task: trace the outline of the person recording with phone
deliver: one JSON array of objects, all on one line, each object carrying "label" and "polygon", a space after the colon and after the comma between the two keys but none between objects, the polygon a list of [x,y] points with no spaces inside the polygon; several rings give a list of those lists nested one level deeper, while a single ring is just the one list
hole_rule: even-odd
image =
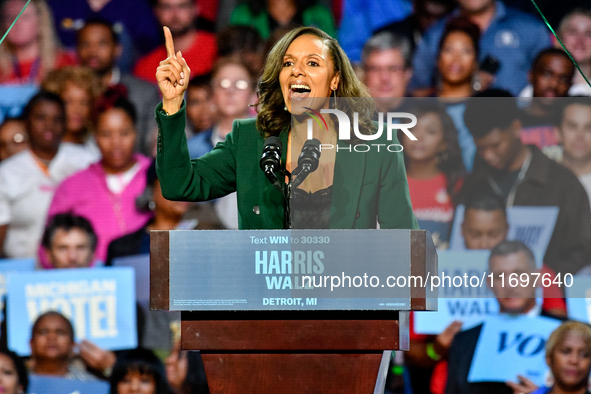
[{"label": "person recording with phone", "polygon": [[[379,127],[371,121],[375,107],[367,89],[356,76],[350,62],[336,40],[317,28],[301,27],[291,31],[278,41],[269,54],[259,84],[256,119],[243,119],[234,121],[232,132],[209,153],[195,160],[190,160],[185,134],[185,103],[183,98],[190,76],[190,68],[182,54],[174,51],[173,37],[165,26],[167,58],[161,62],[155,76],[164,99],[155,110],[159,128],[157,148],[157,170],[163,194],[167,199],[197,201],[214,199],[237,191],[239,229],[280,229],[285,228],[354,229],[377,228],[418,228],[411,206],[402,152],[392,151],[384,147],[399,144],[395,133],[387,137],[386,126]],[[337,119],[322,110],[343,111],[354,122],[355,136],[349,140],[339,140]],[[360,142],[368,144],[382,144],[382,149],[363,152],[354,145]]]}]

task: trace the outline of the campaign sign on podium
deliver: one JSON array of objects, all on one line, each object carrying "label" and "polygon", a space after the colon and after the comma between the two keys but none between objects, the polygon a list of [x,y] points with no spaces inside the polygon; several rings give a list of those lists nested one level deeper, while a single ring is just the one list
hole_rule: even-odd
[{"label": "campaign sign on podium", "polygon": [[421,278],[410,276],[410,230],[253,230],[236,232],[222,231],[202,231],[197,238],[191,231],[170,231],[170,284],[170,310],[203,310],[212,311],[235,310],[245,311],[260,310],[410,310],[410,288],[430,285]]}]

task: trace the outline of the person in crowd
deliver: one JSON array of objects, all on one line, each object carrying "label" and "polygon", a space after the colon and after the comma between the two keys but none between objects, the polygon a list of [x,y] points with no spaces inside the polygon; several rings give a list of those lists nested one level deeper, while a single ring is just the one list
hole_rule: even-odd
[{"label": "person in crowd", "polygon": [[[463,221],[461,226],[461,230],[465,248],[469,250],[488,250],[492,249],[502,241],[506,239],[509,231],[509,225],[505,208],[502,201],[492,193],[482,191],[472,196],[466,201]],[[566,306],[563,296],[563,291],[554,283],[543,288],[544,298],[542,308],[555,315],[566,316]],[[544,264],[541,269],[542,275],[547,273],[554,277],[556,273]]]},{"label": "person in crowd", "polygon": [[[464,116],[465,123],[474,138],[479,160],[472,174],[466,178],[462,193],[467,197],[475,190],[486,188],[491,190],[508,206],[559,206],[559,212],[555,228],[544,257],[544,262],[557,273],[575,273],[591,260],[591,255],[588,240],[591,236],[591,211],[587,209],[589,204],[585,190],[572,172],[548,158],[534,145],[524,145],[521,141],[521,131],[522,127],[516,102],[509,92],[496,90],[489,90],[476,95],[477,97],[468,101]],[[493,95],[498,97],[485,98]]]},{"label": "person in crowd", "polygon": [[18,118],[5,118],[0,127],[0,162],[29,148],[28,135],[23,121]]},{"label": "person in crowd", "polygon": [[149,350],[141,348],[125,351],[117,357],[117,361],[114,365],[110,379],[110,394],[130,394],[134,393],[151,394],[169,394],[170,390],[162,364],[156,355]]},{"label": "person in crowd", "polygon": [[420,41],[424,33],[437,22],[451,13],[455,6],[455,2],[451,0],[413,0],[413,12],[403,20],[394,22],[380,28],[373,33],[376,34],[386,31],[395,35],[399,35],[407,38],[411,44],[411,51],[414,52]]},{"label": "person in crowd", "polygon": [[[216,121],[210,129],[188,140],[188,147],[191,158],[196,159],[211,151],[217,143],[223,141],[232,130],[234,120],[247,118],[251,117],[248,106],[256,100],[254,94],[255,76],[250,72],[250,68],[241,60],[236,58],[221,58],[216,63],[212,72],[212,102],[217,110],[215,115]],[[236,194],[231,194],[216,201],[215,208],[218,216],[226,228],[238,229],[238,217],[236,205]]]},{"label": "person in crowd", "polygon": [[521,375],[518,382],[507,382],[514,392],[519,393],[547,394],[553,393],[589,394],[589,375],[591,371],[591,330],[588,325],[574,321],[570,321],[561,324],[550,336],[546,342],[546,364],[550,367],[551,381],[550,386],[537,387],[533,382]]},{"label": "person in crowd", "polygon": [[413,134],[418,140],[412,141],[403,133],[399,132],[399,139],[404,149],[405,164],[410,195],[413,206],[413,211],[421,229],[430,230],[437,248],[447,249],[451,227],[453,221],[455,205],[465,171],[457,138],[457,131],[451,118],[446,112],[444,108],[434,101],[417,103],[417,108],[409,108],[410,112],[417,117],[417,123],[413,130]]},{"label": "person in crowd", "polygon": [[[164,198],[161,193],[160,184],[156,176],[155,162],[152,162],[146,173],[146,187],[144,191],[136,200],[136,205],[140,211],[153,213],[154,217],[144,226],[138,230],[113,240],[108,246],[106,265],[111,267],[114,259],[129,256],[148,254],[150,250],[150,230],[172,230],[177,229],[190,230],[195,228],[197,221],[193,220],[183,220],[189,206],[188,202],[171,201]],[[170,321],[181,319],[179,314],[166,311],[145,311],[145,320],[141,335],[141,346],[151,349],[170,349],[172,344],[169,340],[170,336]]]},{"label": "person in crowd", "polygon": [[74,66],[69,66],[49,73],[42,83],[43,89],[59,95],[65,104],[66,128],[62,141],[78,145],[84,147],[91,153],[95,155],[96,160],[100,160],[100,154],[96,145],[91,128],[91,114],[95,100],[99,92],[99,88],[98,81],[92,70],[84,67]]},{"label": "person in crowd", "polygon": [[550,47],[543,50],[534,58],[531,69],[528,73],[529,85],[523,89],[519,95],[521,97],[530,97],[543,98],[546,100],[532,101],[536,104],[528,113],[530,116],[537,117],[547,116],[548,108],[552,102],[552,98],[569,96],[574,77],[577,73],[574,63],[562,48],[554,48]]},{"label": "person in crowd", "polygon": [[165,368],[168,381],[172,389],[175,394],[209,394],[209,389],[208,387],[202,358],[198,351],[182,351],[180,348],[180,341],[175,341],[174,346],[170,354],[165,360]]},{"label": "person in crowd", "polygon": [[589,376],[591,372],[591,328],[587,325],[580,322],[570,321],[562,324],[554,330],[546,342],[546,362],[551,371],[553,381],[550,386],[537,388],[534,383],[521,376],[519,383],[509,382],[508,385],[516,392],[539,394],[560,393],[589,394]]},{"label": "person in crowd", "polygon": [[249,118],[249,106],[254,100],[255,76],[251,74],[250,69],[242,60],[234,58],[221,58],[216,63],[211,75],[212,93],[211,101],[216,109],[215,117],[216,121],[210,129],[203,132],[188,140],[189,151],[191,158],[198,158],[212,150],[217,143],[223,141],[232,130],[234,120]]},{"label": "person in crowd", "polygon": [[73,357],[73,352],[75,344],[74,337],[74,330],[70,320],[60,313],[55,311],[49,311],[39,316],[33,325],[30,342],[31,354],[28,366],[29,371],[31,374],[61,377],[68,379],[86,381],[98,380],[97,378],[88,372],[83,364],[80,360]]},{"label": "person in crowd", "polygon": [[173,201],[165,199],[162,195],[159,182],[156,173],[155,162],[153,162],[146,172],[146,189],[140,198],[136,201],[136,205],[141,205],[142,211],[151,211],[154,216],[147,224],[135,232],[127,234],[114,240],[109,244],[106,262],[108,266],[112,264],[113,259],[126,256],[145,254],[149,253],[150,237],[150,230],[173,230],[179,228],[187,229],[183,222],[183,217],[189,207],[189,203],[180,201]]},{"label": "person in crowd", "polygon": [[135,201],[145,188],[146,172],[151,160],[139,154],[133,154],[136,136],[136,115],[133,105],[116,89],[108,93],[97,106],[97,114],[94,126],[97,144],[102,156],[102,161],[93,164],[86,170],[78,173],[63,181],[57,189],[48,212],[48,219],[59,213],[69,212],[86,217],[92,224],[98,237],[98,242],[95,258],[105,262],[108,244],[114,239],[143,227],[151,217],[150,213],[137,211]]},{"label": "person in crowd", "polygon": [[377,112],[391,112],[402,111],[408,84],[412,75],[412,69],[411,64],[412,58],[410,42],[404,37],[391,34],[387,32],[382,32],[369,39],[363,47],[361,64],[363,69],[363,82],[368,88],[376,104]]},{"label": "person in crowd", "polygon": [[458,132],[458,141],[461,148],[462,158],[464,165],[468,171],[472,170],[474,156],[476,148],[472,137],[465,125],[463,119],[466,98],[471,96],[475,90],[480,89],[482,85],[478,72],[479,42],[480,33],[479,28],[468,19],[463,17],[450,18],[440,40],[437,68],[439,80],[436,87],[431,90],[428,95],[442,97],[441,101],[445,104],[447,113],[451,116]]},{"label": "person in crowd", "polygon": [[508,7],[503,2],[496,0],[458,0],[458,9],[447,18],[439,22],[426,32],[415,53],[413,64],[414,73],[411,82],[411,90],[426,88],[434,86],[438,49],[441,39],[449,18],[460,15],[468,18],[479,27],[481,34],[480,39],[479,61],[483,60],[490,55],[500,61],[500,67],[496,76],[495,86],[506,89],[517,95],[527,83],[527,72],[531,62],[537,53],[551,45],[549,32],[545,25],[530,15]]},{"label": "person in crowd", "polygon": [[471,196],[466,202],[464,206],[464,215],[461,227],[461,232],[465,248],[469,250],[490,250],[506,238],[509,230],[506,211],[503,201],[493,194],[489,195],[482,193],[482,195]]},{"label": "person in crowd", "polygon": [[[259,167],[260,148],[268,136],[275,136],[281,140],[287,154],[287,170],[297,169],[297,155],[289,152],[301,152],[307,133],[307,122],[295,122],[292,126],[292,112],[301,117],[308,116],[299,99],[308,97],[313,111],[319,111],[344,100],[357,114],[359,129],[366,133],[374,132],[375,126],[371,119],[375,111],[375,106],[367,89],[359,80],[338,42],[319,29],[310,27],[301,27],[291,31],[280,40],[270,52],[259,86],[259,112],[256,120],[236,120],[231,133],[209,153],[191,162],[185,139],[185,110],[182,98],[190,77],[190,69],[180,52],[175,52],[171,32],[165,28],[168,57],[155,72],[163,95],[163,104],[155,109],[159,127],[157,159],[158,175],[165,198],[194,201],[210,200],[238,191],[239,228],[284,228],[289,226],[289,216],[285,214],[284,196],[272,184]],[[293,210],[292,228],[374,228],[379,224],[383,228],[417,228],[416,218],[412,212],[402,155],[358,155],[351,151],[347,153],[335,149],[323,152],[319,160],[319,167],[291,190],[304,200],[318,200],[312,205],[303,204]],[[312,125],[312,134],[322,143],[337,142],[333,118],[327,116],[330,126]],[[357,195],[364,179],[366,179],[359,201],[355,204],[350,197]],[[374,176],[382,181],[370,183]],[[398,140],[393,134],[391,140]]]},{"label": "person in crowd", "polygon": [[27,370],[21,358],[15,353],[5,348],[0,348],[0,391],[7,394],[18,394],[27,393],[29,382]]},{"label": "person in crowd", "polygon": [[142,0],[127,0],[123,1],[111,0],[47,0],[53,12],[55,26],[61,41],[69,50],[73,50],[77,44],[77,33],[89,19],[100,18],[114,25],[120,36],[123,49],[117,65],[125,72],[130,72],[134,62],[138,57],[146,54],[157,46],[161,42],[158,33],[158,26],[149,2]]},{"label": "person in crowd", "polygon": [[48,224],[44,232],[42,240],[42,251],[45,255],[48,263],[44,268],[81,268],[88,267],[92,265],[97,242],[97,237],[90,223],[86,218],[68,213],[54,215]]},{"label": "person in crowd", "polygon": [[84,149],[71,144],[62,144],[61,140],[65,130],[65,113],[63,101],[55,94],[42,91],[35,95],[24,108],[23,117],[29,137],[30,149],[26,149],[4,161],[0,165],[0,254],[13,258],[26,257],[34,257],[38,248],[45,222],[44,220],[55,189],[62,180],[76,172],[85,168],[93,161],[93,156]]},{"label": "person in crowd", "polygon": [[[0,83],[38,84],[51,70],[76,62],[73,57],[62,51],[53,26],[51,13],[45,0],[34,0],[27,7],[6,38],[5,42],[0,47]],[[28,1],[25,0],[1,0],[0,5],[0,21],[1,31],[6,32]]]},{"label": "person in crowd", "polygon": [[476,83],[475,79],[478,70],[479,44],[480,32],[478,26],[466,18],[459,17],[449,20],[441,37],[439,47],[437,67],[439,79],[435,92],[438,97],[462,99],[472,96]]},{"label": "person in crowd", "polygon": [[336,29],[334,19],[329,9],[315,0],[309,1],[287,0],[247,0],[235,8],[231,15],[230,24],[235,25],[245,25],[255,27],[263,39],[267,39],[273,32],[276,28],[302,26],[314,26],[319,28],[331,36],[336,38]]},{"label": "person in crowd", "polygon": [[193,136],[209,130],[213,125],[215,120],[217,107],[212,102],[212,85],[211,74],[205,74],[199,76],[193,77],[186,92],[186,106],[188,125],[190,129],[187,135]]},{"label": "person in crowd", "polygon": [[557,141],[563,146],[563,157],[562,164],[573,172],[577,177],[586,190],[589,199],[591,202],[591,99],[582,97],[570,99],[563,108],[560,126],[556,131],[556,135]]},{"label": "person in crowd", "polygon": [[[478,193],[466,201],[461,229],[466,250],[488,250],[492,249],[506,239],[509,229],[505,207],[499,198],[485,193]],[[411,350],[408,357],[411,374],[425,373],[425,368],[434,367],[430,388],[432,392],[443,392],[445,385],[445,376],[447,368],[446,358],[454,336],[461,330],[461,322],[457,321],[452,323],[440,334],[432,337],[414,334],[411,345]],[[561,289],[554,285],[544,288],[544,298],[541,308],[546,313],[562,317],[566,316],[566,306]],[[557,275],[545,265],[539,270],[542,275],[549,274],[553,277]],[[418,384],[428,384],[429,382],[421,381],[421,376],[412,380]],[[427,350],[428,345],[432,350]]]},{"label": "person in crowd", "polygon": [[[591,11],[587,7],[576,9],[565,15],[558,26],[558,34],[565,46],[577,63],[583,74],[587,77],[591,74]],[[580,95],[591,96],[591,88],[581,73],[577,70],[574,75],[571,88],[569,90],[569,96],[575,96]],[[561,47],[559,43],[555,40],[555,47]]]},{"label": "person in crowd", "polygon": [[225,28],[217,33],[218,57],[229,57],[233,56],[241,58],[250,68],[253,75],[257,76],[262,72],[264,61],[264,42],[256,28],[248,25],[232,25]]},{"label": "person in crowd", "polygon": [[[206,73],[211,71],[217,53],[216,38],[214,34],[197,29],[195,23],[196,17],[196,2],[192,0],[155,0],[154,12],[160,25],[168,27],[174,36],[178,51],[185,54],[187,61],[191,64],[192,72],[196,75]],[[137,61],[134,71],[136,76],[152,83],[157,82],[154,76],[154,71],[166,56],[166,50],[165,46],[160,46]]]},{"label": "person in crowd", "polygon": [[575,71],[575,66],[563,49],[549,48],[537,54],[528,77],[533,85],[533,97],[521,115],[522,126],[521,139],[524,144],[532,144],[537,146],[549,157],[555,160],[560,160],[561,152],[557,144],[555,132],[560,122],[562,101],[556,98],[566,97],[572,82]]},{"label": "person in crowd", "polygon": [[366,41],[372,36],[372,32],[390,23],[402,20],[412,13],[412,2],[401,0],[384,1],[378,0],[343,0],[342,5],[342,16],[340,24],[338,40],[351,62],[355,63],[359,63],[361,59],[362,49]]},{"label": "person in crowd", "polygon": [[[518,241],[505,241],[501,242],[492,249],[489,259],[488,271],[494,275],[492,290],[499,305],[500,313],[514,315],[541,316],[560,318],[547,313],[536,304],[536,288],[532,286],[526,287],[520,286],[516,287],[502,286],[498,282],[501,275],[521,274],[522,273],[531,274],[536,272],[535,258],[529,247]],[[457,333],[449,349],[448,362],[448,372],[445,392],[449,394],[456,393],[502,393],[513,394],[512,388],[504,383],[482,382],[468,383],[468,375],[475,350],[483,325],[483,323],[473,328]]]},{"label": "person in crowd", "polygon": [[89,19],[77,34],[76,49],[78,58],[81,64],[93,70],[98,77],[101,85],[101,92],[112,86],[123,85],[127,90],[127,97],[133,103],[137,113],[137,135],[135,150],[146,155],[151,155],[151,147],[155,141],[154,134],[157,127],[154,118],[153,108],[159,102],[160,98],[157,88],[151,84],[122,71],[116,64],[117,60],[121,55],[123,48],[120,43],[120,35],[115,31],[115,27],[105,19]]}]

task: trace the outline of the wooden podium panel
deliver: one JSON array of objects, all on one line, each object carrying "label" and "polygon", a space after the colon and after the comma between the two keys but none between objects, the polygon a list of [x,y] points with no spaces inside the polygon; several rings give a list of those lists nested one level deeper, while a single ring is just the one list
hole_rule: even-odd
[{"label": "wooden podium panel", "polygon": [[319,354],[293,353],[255,354],[251,353],[239,354],[202,354],[205,369],[211,394],[246,393],[305,394],[305,393],[344,394],[373,393],[382,357],[382,352],[371,354]]},{"label": "wooden podium panel", "polygon": [[[397,312],[392,320],[185,320],[185,313],[181,325],[181,348],[186,349],[198,349],[204,352],[229,351],[300,351],[304,352],[325,351],[345,352],[350,351],[376,351],[380,353],[386,349],[393,350],[406,348],[408,327],[400,327]],[[403,346],[399,346],[401,337]]]}]

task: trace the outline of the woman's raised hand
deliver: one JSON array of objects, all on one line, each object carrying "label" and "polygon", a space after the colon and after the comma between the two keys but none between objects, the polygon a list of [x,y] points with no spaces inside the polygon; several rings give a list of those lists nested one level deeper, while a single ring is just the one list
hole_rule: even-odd
[{"label": "woman's raised hand", "polygon": [[188,82],[190,78],[190,70],[180,51],[175,53],[172,35],[168,27],[164,27],[165,44],[167,53],[167,58],[161,62],[156,71],[156,79],[163,97],[163,110],[170,114],[176,113],[180,109],[184,95],[184,93],[188,86]]}]

